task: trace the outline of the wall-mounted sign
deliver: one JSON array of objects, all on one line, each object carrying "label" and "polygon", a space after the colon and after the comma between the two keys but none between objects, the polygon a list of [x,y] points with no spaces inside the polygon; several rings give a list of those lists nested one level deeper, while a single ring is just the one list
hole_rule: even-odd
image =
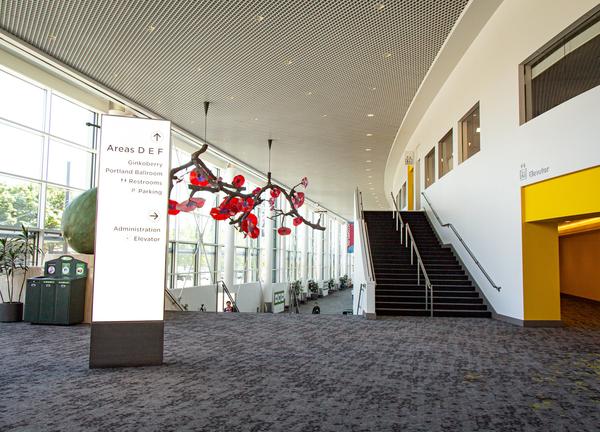
[{"label": "wall-mounted sign", "polygon": [[170,158],[170,122],[114,116],[102,116],[102,137],[99,152],[99,167],[93,303],[93,321],[132,321],[163,320],[167,233],[167,213]]},{"label": "wall-mounted sign", "polygon": [[405,153],[405,165],[414,165],[414,151],[409,151]]},{"label": "wall-mounted sign", "polygon": [[285,308],[285,292],[283,291],[278,291],[273,293],[273,313],[279,313],[284,312]]},{"label": "wall-mounted sign", "polygon": [[525,181],[525,180],[539,176],[543,176],[551,171],[549,166],[533,169],[528,170],[526,164],[522,163],[520,167],[519,173],[519,177],[521,181]]}]

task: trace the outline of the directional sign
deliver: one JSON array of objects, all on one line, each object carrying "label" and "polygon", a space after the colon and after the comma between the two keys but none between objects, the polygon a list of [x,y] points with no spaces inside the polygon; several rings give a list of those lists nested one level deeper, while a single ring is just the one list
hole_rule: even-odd
[{"label": "directional sign", "polygon": [[96,249],[92,322],[120,321],[150,321],[163,319],[167,233],[168,192],[170,161],[170,122],[114,116],[103,116],[99,154],[99,170],[96,233]]}]

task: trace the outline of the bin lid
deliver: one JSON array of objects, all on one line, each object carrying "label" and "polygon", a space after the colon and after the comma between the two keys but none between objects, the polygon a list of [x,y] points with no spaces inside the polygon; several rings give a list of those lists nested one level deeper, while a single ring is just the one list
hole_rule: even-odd
[{"label": "bin lid", "polygon": [[78,260],[68,255],[64,255],[56,259],[45,262],[45,276],[48,277],[58,279],[69,279],[86,278],[88,273],[87,264],[83,261]]}]

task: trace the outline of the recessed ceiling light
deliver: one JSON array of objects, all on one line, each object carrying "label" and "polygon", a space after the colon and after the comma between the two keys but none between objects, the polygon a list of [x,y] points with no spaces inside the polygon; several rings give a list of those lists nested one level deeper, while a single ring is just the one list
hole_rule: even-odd
[{"label": "recessed ceiling light", "polygon": [[377,90],[377,88],[375,87],[371,87],[370,90],[373,91]]},{"label": "recessed ceiling light", "polygon": [[390,58],[392,55],[392,53],[388,52],[384,54],[384,58]]},{"label": "recessed ceiling light", "polygon": [[258,121],[258,118],[256,117],[253,119],[256,121]]},{"label": "recessed ceiling light", "polygon": [[151,24],[147,26],[146,30],[150,33],[152,33],[156,28],[157,27],[153,24]]},{"label": "recessed ceiling light", "polygon": [[375,189],[371,187],[370,190],[374,190]]},{"label": "recessed ceiling light", "polygon": [[201,66],[198,66],[196,69],[197,72],[200,72],[202,68]]},{"label": "recessed ceiling light", "polygon": [[373,134],[371,133],[367,133],[366,136],[369,137],[373,136]]},{"label": "recessed ceiling light", "polygon": [[285,64],[290,65],[293,63],[293,60],[289,59],[285,61]]},{"label": "recessed ceiling light", "polygon": [[364,161],[367,163],[371,163],[373,161],[369,160]]},{"label": "recessed ceiling light", "polygon": [[323,115],[320,116],[324,118],[327,117],[327,114],[323,114]]},{"label": "recessed ceiling light", "polygon": [[51,41],[55,41],[57,38],[57,36],[58,35],[50,33],[52,34],[48,34],[47,38]]},{"label": "recessed ceiling light", "polygon": [[366,171],[371,171],[371,169],[369,168],[367,168]]},{"label": "recessed ceiling light", "polygon": [[365,151],[369,152],[373,150],[370,148],[365,148]]},{"label": "recessed ceiling light", "polygon": [[372,178],[372,175],[369,175],[368,178]]},{"label": "recessed ceiling light", "polygon": [[371,113],[367,114],[367,117],[374,117],[375,115]]},{"label": "recessed ceiling light", "polygon": [[255,18],[256,21],[259,22],[263,21],[265,18],[264,16],[260,15],[256,15]]},{"label": "recessed ceiling light", "polygon": [[374,5],[374,8],[377,10],[383,10],[385,8],[385,4],[384,4],[380,2]]},{"label": "recessed ceiling light", "polygon": [[234,100],[235,98],[235,96],[230,96],[229,98],[230,100]]},{"label": "recessed ceiling light", "polygon": [[311,91],[309,91],[305,93],[308,97],[309,96],[313,94],[313,92]]}]

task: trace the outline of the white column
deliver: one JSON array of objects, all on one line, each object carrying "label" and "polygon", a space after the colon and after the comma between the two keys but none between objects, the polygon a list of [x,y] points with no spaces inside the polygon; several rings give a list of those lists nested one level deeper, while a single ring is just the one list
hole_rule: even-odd
[{"label": "white column", "polygon": [[265,258],[266,262],[265,265],[266,271],[263,289],[263,298],[265,302],[272,302],[273,300],[272,296],[273,288],[272,286],[273,282],[272,271],[274,255],[273,254],[274,233],[273,228],[273,220],[268,218],[271,212],[268,208],[265,212],[265,221],[264,226]]},{"label": "white column", "polygon": [[[308,234],[310,229],[312,228],[302,223],[300,232],[301,238],[301,242],[300,246],[302,267],[301,272],[302,288],[304,292],[307,292],[308,274]],[[301,211],[301,215],[306,219],[308,219],[308,207],[306,204]]]},{"label": "white column", "polygon": [[[226,234],[224,241],[224,281],[229,290],[233,290],[234,274],[235,239],[235,228],[231,225],[229,225],[228,220],[219,222],[227,224]],[[235,175],[234,171],[230,166],[225,170],[224,181],[230,181]]]}]

